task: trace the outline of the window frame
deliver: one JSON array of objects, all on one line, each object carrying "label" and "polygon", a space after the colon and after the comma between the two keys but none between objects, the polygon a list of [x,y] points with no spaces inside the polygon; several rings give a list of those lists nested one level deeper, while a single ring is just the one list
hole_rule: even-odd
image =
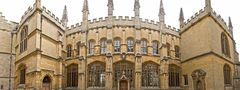
[{"label": "window frame", "polygon": [[147,46],[147,40],[146,39],[142,39],[140,43],[141,45],[141,54],[147,54],[148,53]]},{"label": "window frame", "polygon": [[128,38],[130,39],[127,39],[127,52],[129,53],[133,53],[134,51],[134,40],[132,38]]}]

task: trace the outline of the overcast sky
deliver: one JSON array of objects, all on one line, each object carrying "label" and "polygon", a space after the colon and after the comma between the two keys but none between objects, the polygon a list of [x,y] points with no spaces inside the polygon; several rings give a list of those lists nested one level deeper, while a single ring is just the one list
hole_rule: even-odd
[{"label": "overcast sky", "polygon": [[[178,21],[180,8],[182,7],[184,12],[185,18],[186,19],[190,18],[194,14],[201,9],[203,9],[205,4],[205,0],[163,0],[166,15],[165,17],[165,21],[167,25],[170,25],[178,28],[179,27],[179,23]],[[234,29],[233,31],[235,40],[237,44],[238,52],[240,52],[240,11],[237,9],[240,9],[240,1],[238,0],[211,0],[212,2],[212,6],[215,11],[222,16],[222,17],[228,24],[228,17],[230,16],[232,19],[232,21]],[[65,5],[67,5],[69,21],[69,25],[75,24],[81,22],[82,20],[82,9],[83,1],[85,0],[42,0],[42,6],[44,6],[52,12],[58,17],[61,19],[64,6]],[[31,6],[34,4],[35,0],[0,0],[0,10],[7,19],[11,21],[19,22],[22,16],[29,6]],[[158,21],[158,14],[159,10],[160,0],[139,0],[141,5],[140,12],[140,17],[144,19],[148,19]],[[133,10],[134,4],[134,0],[113,0],[114,2],[114,16],[133,16],[134,14]],[[102,17],[106,17],[107,15],[107,1],[109,0],[87,0],[89,1],[90,19]]]}]

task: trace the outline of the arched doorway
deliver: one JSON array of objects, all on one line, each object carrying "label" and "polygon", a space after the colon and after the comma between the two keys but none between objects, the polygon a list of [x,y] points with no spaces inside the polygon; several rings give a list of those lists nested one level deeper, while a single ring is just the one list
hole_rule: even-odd
[{"label": "arched doorway", "polygon": [[206,90],[205,87],[205,80],[206,72],[201,69],[197,69],[199,70],[195,70],[192,74],[194,89],[195,90]]},{"label": "arched doorway", "polygon": [[199,81],[201,80],[197,81],[196,90],[203,90],[203,85],[201,81]]},{"label": "arched doorway", "polygon": [[126,80],[122,80],[118,83],[120,84],[119,89],[120,90],[128,90],[128,81]]},{"label": "arched doorway", "polygon": [[42,88],[44,88],[41,90],[51,90],[51,80],[49,76],[45,76],[42,82],[43,82]]}]

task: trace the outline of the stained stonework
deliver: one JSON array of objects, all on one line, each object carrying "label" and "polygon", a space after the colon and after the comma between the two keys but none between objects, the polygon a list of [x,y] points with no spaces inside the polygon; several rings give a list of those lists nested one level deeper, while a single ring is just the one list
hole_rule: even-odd
[{"label": "stained stonework", "polygon": [[[232,34],[232,25],[230,31],[228,26],[212,9],[210,0],[206,0],[205,7],[185,22],[182,9],[181,8],[180,21],[181,25],[179,29],[166,25],[164,21],[165,17],[165,13],[163,5],[164,1],[162,0],[160,2],[159,18],[160,22],[156,22],[151,20],[142,20],[140,17],[140,0],[135,0],[135,16],[131,18],[128,16],[113,16],[114,4],[114,0],[108,0],[108,16],[103,18],[88,20],[89,11],[88,6],[88,0],[84,0],[83,11],[82,9],[83,16],[81,24],[71,25],[71,27],[66,27],[68,22],[67,7],[64,8],[62,21],[43,6],[41,9],[41,0],[36,0],[33,7],[29,7],[25,14],[23,15],[19,24],[11,22],[11,23],[0,17],[0,71],[4,73],[0,73],[0,90],[2,85],[4,90],[9,88],[10,60],[12,60],[11,74],[12,82],[11,90],[234,90],[238,90],[240,82],[240,68],[238,59],[238,55]],[[226,55],[222,52],[223,48],[221,38],[222,33],[227,36],[229,55]],[[224,66],[228,66],[228,69],[224,69]]]},{"label": "stained stonework", "polygon": [[[8,22],[2,14],[0,11],[0,42],[0,69],[1,73],[0,74],[0,89],[6,90],[9,89],[9,85],[11,90],[12,89],[14,88],[11,88],[15,85],[13,85],[14,81],[14,74],[15,68],[14,64],[15,58],[14,53],[15,55],[14,49],[11,49],[11,40],[16,41],[12,39],[11,34],[15,28],[17,23],[13,22]],[[11,66],[10,64],[11,62]],[[10,83],[12,84],[9,84]]]}]

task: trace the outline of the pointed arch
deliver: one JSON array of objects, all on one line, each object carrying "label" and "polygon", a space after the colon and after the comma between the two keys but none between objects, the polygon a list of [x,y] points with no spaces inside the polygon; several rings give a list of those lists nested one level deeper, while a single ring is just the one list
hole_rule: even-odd
[{"label": "pointed arch", "polygon": [[221,42],[222,52],[225,56],[230,57],[230,50],[228,38],[226,34],[222,32],[221,37]]},{"label": "pointed arch", "polygon": [[223,68],[224,76],[224,84],[231,84],[231,69],[229,65],[227,64],[225,64]]}]

